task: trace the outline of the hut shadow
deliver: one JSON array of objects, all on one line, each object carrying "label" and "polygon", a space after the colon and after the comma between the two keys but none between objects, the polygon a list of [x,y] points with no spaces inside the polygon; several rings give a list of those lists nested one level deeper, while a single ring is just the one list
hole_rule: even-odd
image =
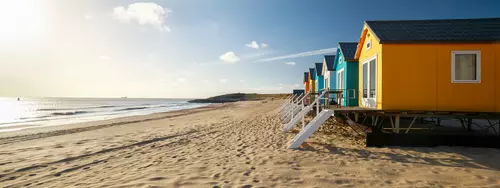
[{"label": "hut shadow", "polygon": [[329,151],[326,153],[355,157],[370,160],[388,160],[401,163],[422,164],[450,167],[461,167],[494,170],[500,170],[500,161],[495,160],[500,157],[500,150],[489,148],[448,147],[437,147],[433,148],[429,147],[393,147],[379,148],[381,150],[392,150],[391,152],[379,151],[372,151],[374,150],[378,150],[378,148],[361,149],[354,148],[336,147],[329,144],[314,142],[307,143],[304,143],[299,150],[316,152],[321,153],[325,153],[325,150],[320,151],[313,146],[323,147]]}]

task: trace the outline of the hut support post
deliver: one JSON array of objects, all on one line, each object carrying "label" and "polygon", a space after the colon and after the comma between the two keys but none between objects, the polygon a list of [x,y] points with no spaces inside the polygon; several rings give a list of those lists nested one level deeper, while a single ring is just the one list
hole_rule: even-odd
[{"label": "hut support post", "polygon": [[418,117],[414,117],[414,118],[407,129],[405,133],[406,134],[407,134],[414,123],[417,118]]},{"label": "hut support post", "polygon": [[472,129],[472,118],[468,118],[467,127],[468,131],[471,131]]},{"label": "hut support post", "polygon": [[392,117],[393,116],[389,116],[390,121],[391,125],[391,127],[393,130],[393,132],[395,132],[394,123]]},{"label": "hut support post", "polygon": [[400,116],[401,115],[397,114],[395,116],[395,125],[396,133],[399,133],[400,125]]},{"label": "hut support post", "polygon": [[355,112],[354,111],[355,121],[356,122],[358,122],[359,118],[359,113]]},{"label": "hut support post", "polygon": [[[491,122],[489,119],[487,120],[490,126],[493,130],[496,135],[497,133],[497,132],[495,128],[495,124],[491,123]],[[489,127],[488,130],[489,132]]]}]

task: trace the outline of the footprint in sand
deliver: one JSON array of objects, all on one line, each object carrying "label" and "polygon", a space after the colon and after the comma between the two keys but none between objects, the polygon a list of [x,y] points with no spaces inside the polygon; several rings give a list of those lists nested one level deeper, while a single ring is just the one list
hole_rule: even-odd
[{"label": "footprint in sand", "polygon": [[474,176],[478,179],[485,179],[485,177],[480,175],[476,175]]},{"label": "footprint in sand", "polygon": [[156,177],[148,179],[150,181],[158,181],[163,180],[168,178],[165,177]]}]

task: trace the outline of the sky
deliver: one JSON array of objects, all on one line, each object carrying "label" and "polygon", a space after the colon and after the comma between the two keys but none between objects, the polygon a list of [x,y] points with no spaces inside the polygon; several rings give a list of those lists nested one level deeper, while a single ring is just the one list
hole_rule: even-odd
[{"label": "sky", "polygon": [[145,1],[119,0],[92,0],[78,1],[56,0],[0,0],[0,96],[23,97],[107,97],[196,98],[234,92],[279,93],[291,92],[295,88],[302,88],[303,72],[313,67],[313,63],[323,61],[323,55],[335,53],[338,42],[358,42],[364,20],[438,19],[500,17],[500,2],[496,0],[467,1],[463,0],[379,0],[375,1],[347,0],[342,1],[326,0],[305,1],[299,0],[159,0]]}]

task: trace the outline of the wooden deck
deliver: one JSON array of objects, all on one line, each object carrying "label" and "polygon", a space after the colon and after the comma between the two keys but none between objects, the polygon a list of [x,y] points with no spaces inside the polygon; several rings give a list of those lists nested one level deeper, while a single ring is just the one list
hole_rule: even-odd
[{"label": "wooden deck", "polygon": [[483,112],[461,111],[435,111],[413,110],[383,110],[365,107],[342,107],[338,108],[333,105],[327,108],[333,110],[337,113],[363,113],[368,115],[383,116],[391,116],[398,115],[402,117],[426,117],[433,118],[431,117],[448,118],[463,118],[484,119],[500,119],[500,112]]}]

